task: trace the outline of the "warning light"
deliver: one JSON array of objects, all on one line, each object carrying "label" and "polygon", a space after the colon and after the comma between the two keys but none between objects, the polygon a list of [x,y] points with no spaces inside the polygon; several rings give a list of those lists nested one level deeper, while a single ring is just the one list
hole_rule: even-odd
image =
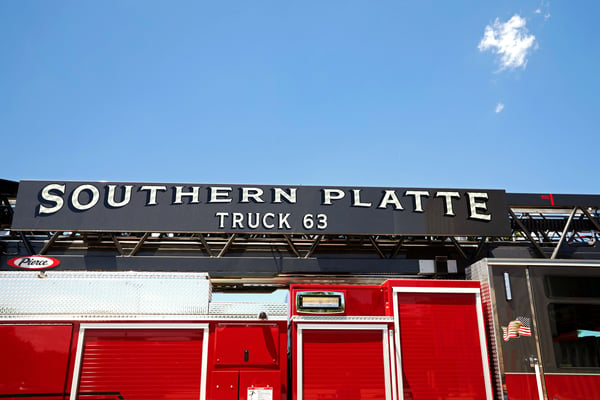
[{"label": "warning light", "polygon": [[340,292],[318,291],[313,291],[309,292],[298,292],[296,296],[296,308],[298,312],[307,313],[343,313],[345,308],[344,299],[344,293]]}]

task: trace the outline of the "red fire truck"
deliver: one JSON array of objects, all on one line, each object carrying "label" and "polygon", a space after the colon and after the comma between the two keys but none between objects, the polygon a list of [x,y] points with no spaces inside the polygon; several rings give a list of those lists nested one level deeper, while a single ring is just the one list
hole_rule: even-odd
[{"label": "red fire truck", "polygon": [[[309,188],[218,185],[186,185],[73,182],[1,182],[0,261],[0,399],[125,399],[245,399],[262,400],[285,399],[415,399],[600,399],[600,270],[598,196],[514,195],[478,190],[359,188]],[[287,294],[285,300],[269,301],[262,293],[278,289]],[[244,301],[223,299],[226,292],[242,293]]]}]

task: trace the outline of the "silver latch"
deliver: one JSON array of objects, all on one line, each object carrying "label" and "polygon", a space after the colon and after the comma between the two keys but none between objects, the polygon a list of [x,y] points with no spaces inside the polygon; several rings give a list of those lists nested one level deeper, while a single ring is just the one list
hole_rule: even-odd
[{"label": "silver latch", "polygon": [[530,355],[528,359],[530,368],[531,367],[534,368],[537,366],[535,365],[539,365],[539,361],[537,356],[533,355]]}]

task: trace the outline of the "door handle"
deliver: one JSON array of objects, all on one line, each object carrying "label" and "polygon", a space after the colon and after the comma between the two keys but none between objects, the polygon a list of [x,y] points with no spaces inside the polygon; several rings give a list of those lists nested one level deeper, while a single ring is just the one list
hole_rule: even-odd
[{"label": "door handle", "polygon": [[537,365],[539,368],[539,360],[536,356],[532,355],[530,355],[528,359],[529,363],[529,365],[531,368],[535,368]]},{"label": "door handle", "polygon": [[535,371],[536,381],[538,392],[539,400],[544,400],[546,399],[543,388],[542,381],[542,377],[539,359],[536,355],[530,355],[528,358],[529,363],[530,367],[534,368]]}]

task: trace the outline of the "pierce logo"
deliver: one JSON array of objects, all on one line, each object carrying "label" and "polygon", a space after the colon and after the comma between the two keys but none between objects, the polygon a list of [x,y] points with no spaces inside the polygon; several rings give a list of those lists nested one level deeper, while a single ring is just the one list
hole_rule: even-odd
[{"label": "pierce logo", "polygon": [[56,259],[51,257],[39,256],[25,256],[8,260],[8,265],[18,268],[27,269],[42,269],[54,267],[59,265],[60,261]]}]

